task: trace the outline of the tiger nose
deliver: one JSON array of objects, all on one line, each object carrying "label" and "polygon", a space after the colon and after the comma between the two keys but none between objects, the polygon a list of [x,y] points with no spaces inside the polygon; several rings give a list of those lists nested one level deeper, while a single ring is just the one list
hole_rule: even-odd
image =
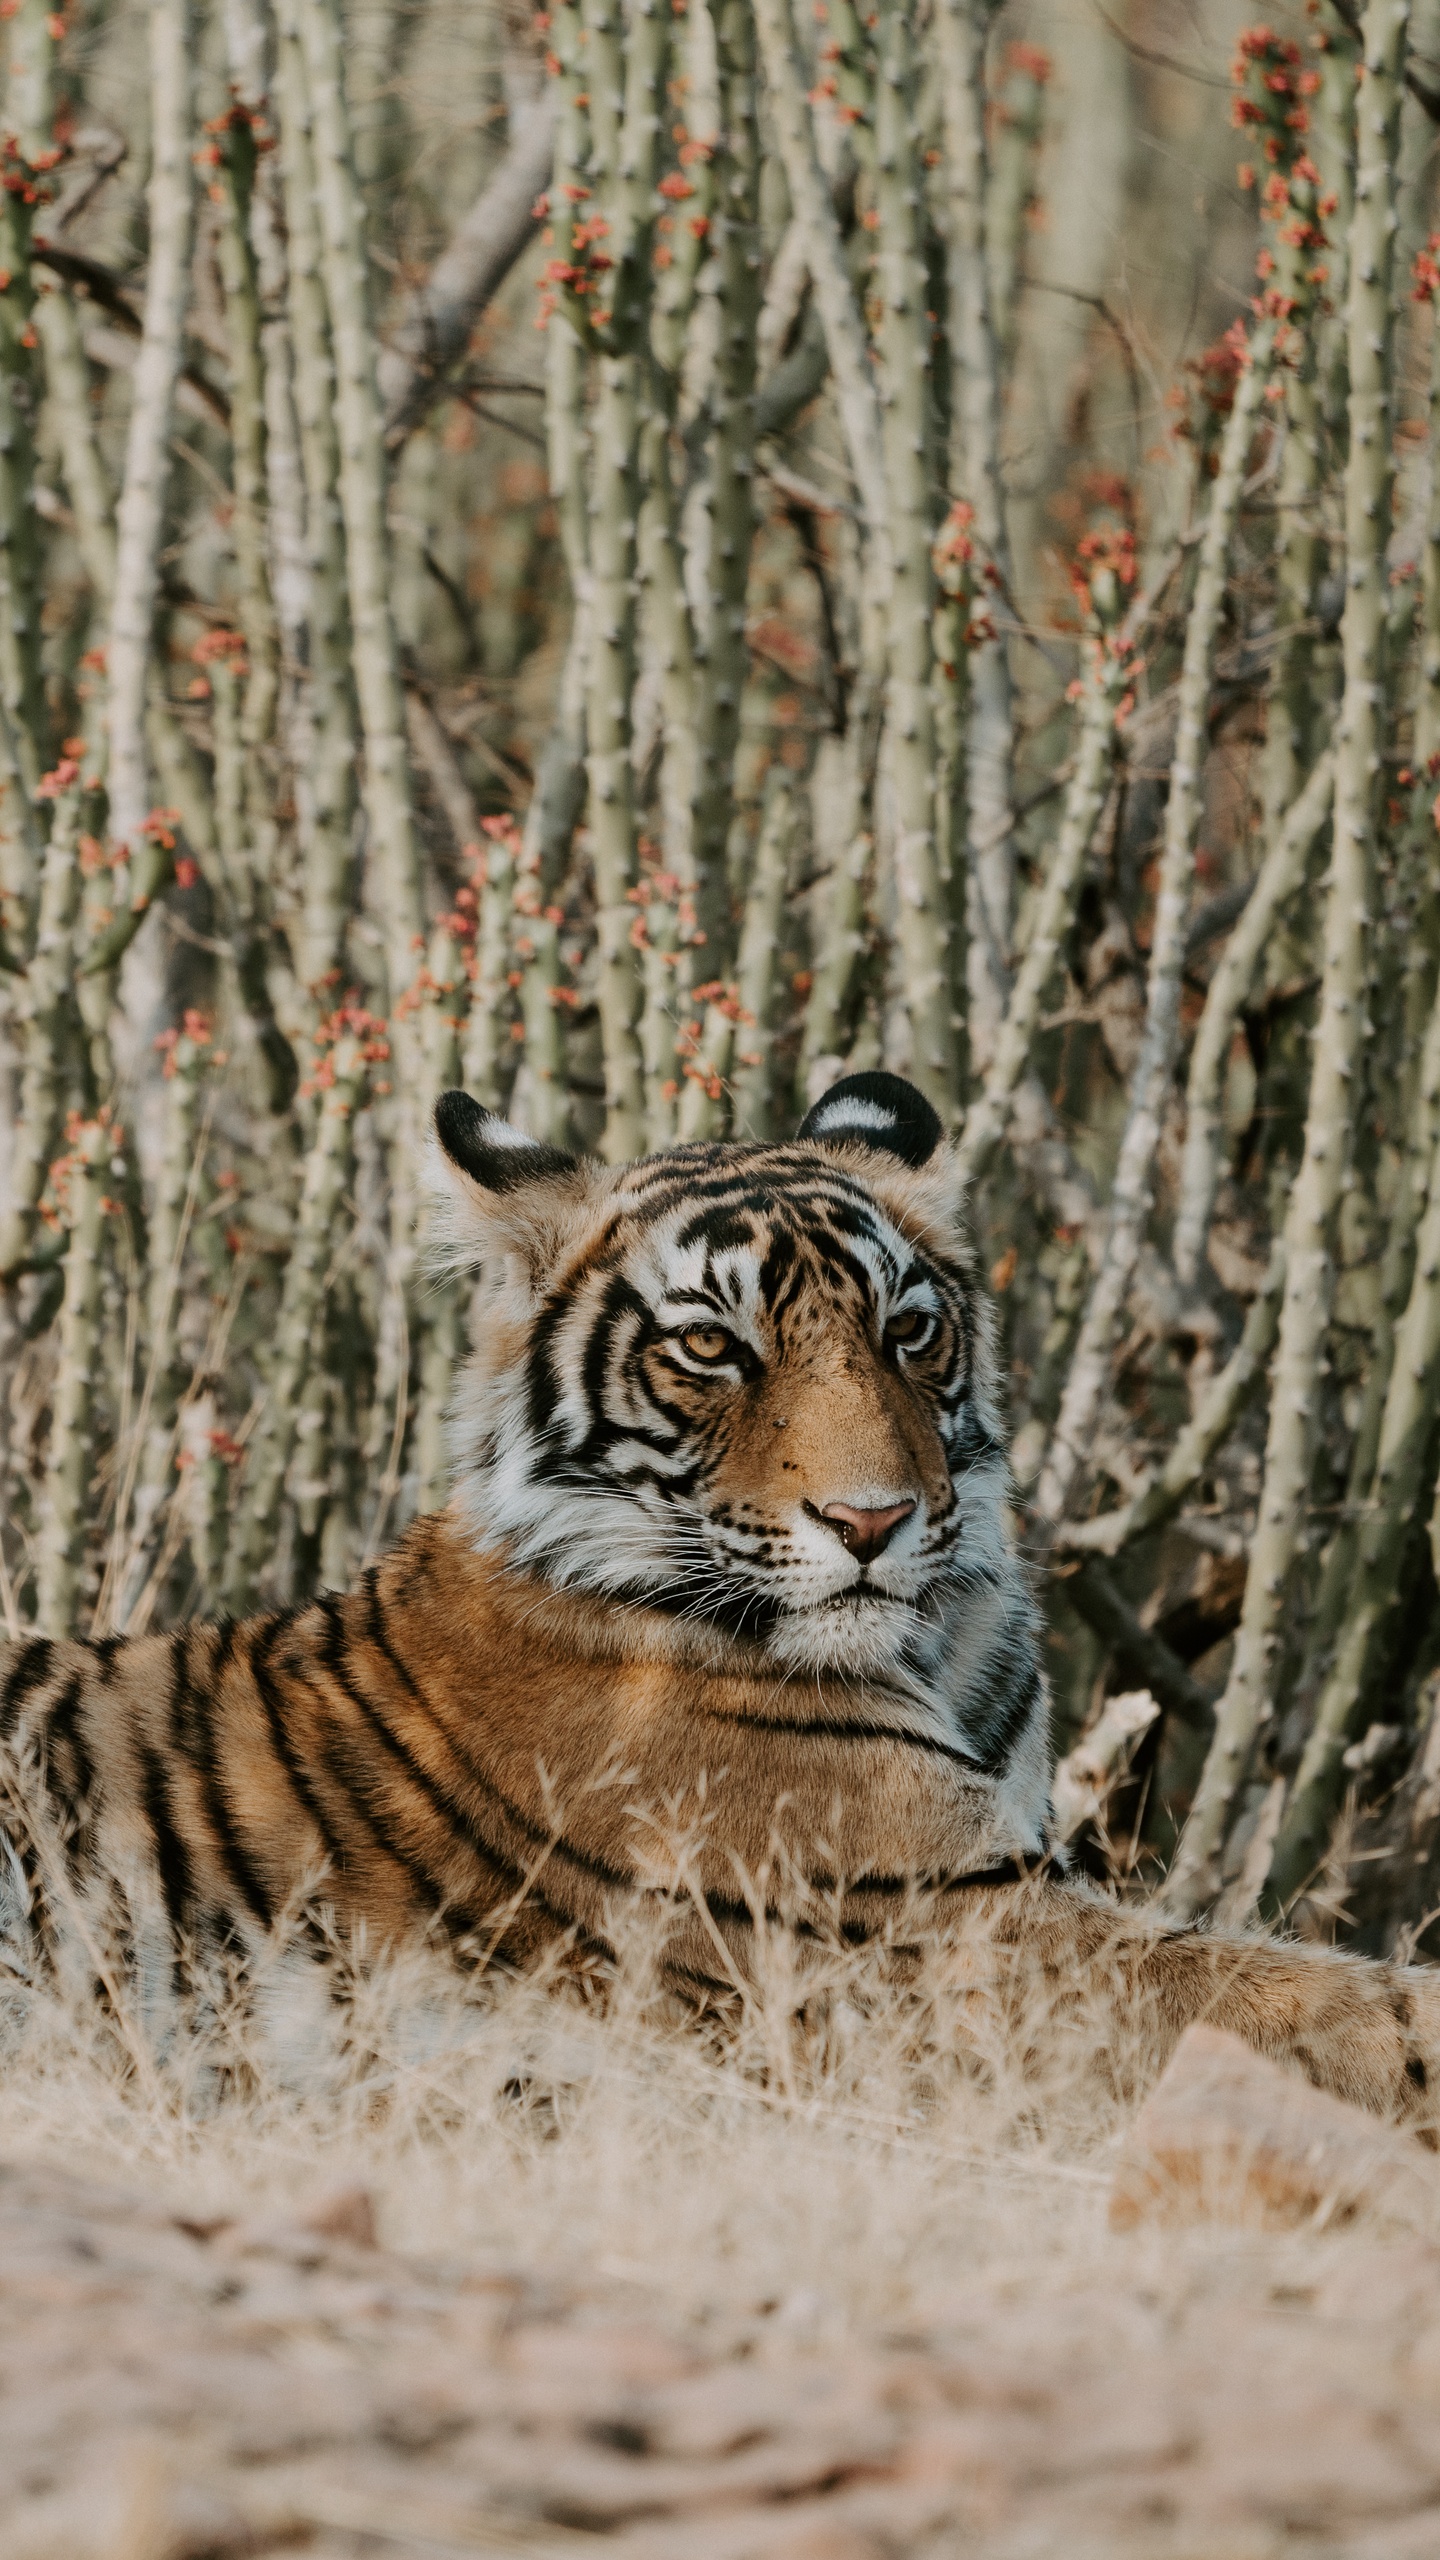
[{"label": "tiger nose", "polygon": [[882,1552],[896,1529],[913,1514],[917,1506],[912,1498],[883,1509],[861,1509],[837,1502],[824,1505],[819,1516],[835,1528],[846,1548],[862,1564],[867,1564]]}]

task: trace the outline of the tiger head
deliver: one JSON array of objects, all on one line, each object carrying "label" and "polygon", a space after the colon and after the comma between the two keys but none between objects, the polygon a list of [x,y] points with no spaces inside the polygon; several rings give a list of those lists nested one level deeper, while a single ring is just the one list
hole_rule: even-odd
[{"label": "tiger head", "polygon": [[457,1091],[437,1106],[434,1162],[449,1258],[481,1269],[476,1352],[460,1378],[453,1423],[458,1502],[478,1541],[554,1586],[605,1595],[758,1642],[787,1671],[922,1672],[938,1654],[960,1593],[999,1597],[1008,1566],[992,1322],[960,1224],[960,1184],[936,1114],[914,1088],[891,1075],[862,1074],[833,1087],[789,1143],[687,1144],[615,1169],[534,1143]]}]

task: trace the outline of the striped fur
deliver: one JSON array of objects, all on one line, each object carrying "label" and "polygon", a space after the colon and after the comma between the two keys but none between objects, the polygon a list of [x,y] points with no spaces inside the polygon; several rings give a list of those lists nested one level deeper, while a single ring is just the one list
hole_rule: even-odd
[{"label": "striped fur", "polygon": [[[1144,1929],[1067,1885],[966,1883],[1043,1845],[1049,1765],[1036,1613],[1008,1539],[992,1325],[961,1230],[953,1165],[919,1096],[880,1078],[851,1080],[789,1145],[685,1148],[613,1171],[533,1147],[456,1096],[441,1106],[437,1156],[454,1260],[482,1265],[476,1354],[458,1385],[452,1507],[418,1523],[353,1592],[247,1622],[116,1643],[18,1643],[0,1662],[0,1960],[23,1972],[34,1944],[79,1910],[87,1942],[119,1915],[131,1945],[258,1948],[311,1891],[372,1948],[438,1924],[468,1948],[518,1958],[558,1935],[599,1958],[638,1896],[664,1908],[674,1973],[713,1985],[742,1979],[757,1911],[800,1907],[851,1936],[891,1933],[923,1885],[945,1926],[981,1907],[1060,1974],[1098,1958],[1154,2012],[1161,2044],[1201,2012],[1305,2061],[1318,2078],[1381,2107],[1419,2103],[1428,1984],[1351,1961]],[[911,1509],[877,1553],[857,1555],[829,1509]],[[63,1875],[45,1863],[36,1793],[68,1838]]]}]

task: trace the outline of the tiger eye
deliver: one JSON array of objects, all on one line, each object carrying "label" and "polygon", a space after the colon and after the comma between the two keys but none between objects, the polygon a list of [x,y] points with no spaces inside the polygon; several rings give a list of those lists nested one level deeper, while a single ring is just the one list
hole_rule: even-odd
[{"label": "tiger eye", "polygon": [[929,1329],[930,1318],[924,1311],[913,1309],[901,1313],[891,1319],[885,1328],[887,1340],[903,1345],[913,1344]]},{"label": "tiger eye", "polygon": [[720,1328],[697,1328],[686,1331],[680,1338],[684,1349],[694,1358],[705,1363],[716,1363],[723,1359],[731,1348],[731,1337]]}]

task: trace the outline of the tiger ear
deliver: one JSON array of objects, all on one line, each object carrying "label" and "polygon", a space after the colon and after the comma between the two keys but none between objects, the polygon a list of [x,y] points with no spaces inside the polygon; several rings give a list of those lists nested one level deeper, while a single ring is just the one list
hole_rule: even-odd
[{"label": "tiger ear", "polygon": [[436,1107],[427,1172],[433,1210],[427,1241],[429,1256],[439,1270],[462,1270],[494,1254],[515,1255],[536,1274],[555,1267],[592,1214],[597,1186],[605,1180],[603,1169],[569,1153],[533,1140],[459,1089],[443,1093]]},{"label": "tiger ear", "polygon": [[929,1162],[942,1138],[942,1123],[932,1106],[913,1084],[889,1073],[867,1072],[849,1076],[833,1086],[807,1114],[797,1134],[799,1139],[835,1145],[858,1145],[896,1158],[915,1169]]},{"label": "tiger ear", "polygon": [[440,1096],[434,1115],[435,1135],[450,1164],[486,1193],[505,1194],[536,1180],[551,1180],[580,1172],[579,1160],[574,1156],[534,1140],[460,1090],[452,1089]]}]

